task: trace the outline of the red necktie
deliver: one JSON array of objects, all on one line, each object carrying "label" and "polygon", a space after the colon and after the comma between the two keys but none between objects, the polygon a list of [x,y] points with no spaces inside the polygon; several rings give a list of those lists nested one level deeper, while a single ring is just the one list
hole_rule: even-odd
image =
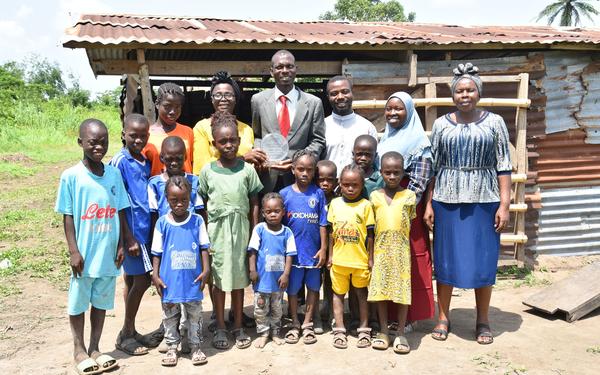
[{"label": "red necktie", "polygon": [[280,128],[280,132],[286,139],[290,129],[290,125],[289,112],[287,106],[287,99],[285,95],[280,95],[279,99],[282,105],[278,115],[278,120]]}]

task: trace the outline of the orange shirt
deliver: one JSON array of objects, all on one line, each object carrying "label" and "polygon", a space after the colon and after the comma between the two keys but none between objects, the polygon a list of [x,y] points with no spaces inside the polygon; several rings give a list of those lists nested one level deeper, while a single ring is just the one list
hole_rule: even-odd
[{"label": "orange shirt", "polygon": [[164,139],[169,136],[179,136],[184,142],[186,149],[186,158],[184,164],[184,171],[188,173],[192,173],[193,149],[193,130],[186,126],[177,123],[173,131],[167,133],[163,132],[153,132],[151,127],[147,145],[142,152],[151,163],[151,176],[160,174],[163,170],[164,166],[160,159],[161,146]]}]

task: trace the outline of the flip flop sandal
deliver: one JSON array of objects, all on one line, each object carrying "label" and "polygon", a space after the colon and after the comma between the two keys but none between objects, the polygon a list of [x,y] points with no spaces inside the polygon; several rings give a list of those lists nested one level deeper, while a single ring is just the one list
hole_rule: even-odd
[{"label": "flip flop sandal", "polygon": [[294,326],[286,333],[285,338],[285,342],[288,344],[295,344],[299,342],[300,334],[299,328],[300,327]]},{"label": "flip flop sandal", "polygon": [[164,329],[160,328],[147,334],[143,335],[137,332],[135,333],[134,337],[137,341],[143,345],[148,348],[155,348],[160,345],[164,338]]},{"label": "flip flop sandal", "polygon": [[244,349],[248,348],[251,344],[251,339],[245,332],[243,328],[240,328],[232,330],[232,334],[234,335],[235,339],[235,344],[238,349]]},{"label": "flip flop sandal", "polygon": [[98,374],[102,372],[104,370],[99,369],[98,365],[93,359],[88,357],[77,364],[75,367],[79,375],[89,375]]},{"label": "flip flop sandal", "polygon": [[163,358],[161,360],[161,365],[167,367],[172,367],[177,365],[178,361],[177,348],[173,347],[170,347],[167,351]]},{"label": "flip flop sandal", "polygon": [[307,345],[313,344],[317,342],[315,331],[313,328],[313,323],[307,323],[309,324],[302,325],[302,335],[303,343]]},{"label": "flip flop sandal", "polygon": [[358,336],[357,347],[360,348],[366,348],[371,346],[371,328],[366,327],[364,328],[358,328],[357,330]]},{"label": "flip flop sandal", "polygon": [[[476,340],[478,344],[483,345],[488,345],[492,343],[493,343],[494,339],[489,324],[485,323],[477,323],[476,326]],[[489,340],[483,340],[483,338],[489,338]]]},{"label": "flip flop sandal", "polygon": [[438,341],[445,341],[448,337],[448,335],[450,331],[450,325],[449,321],[445,320],[439,320],[437,324],[438,325],[445,326],[446,328],[447,329],[439,328],[434,328],[431,335],[432,338]]},{"label": "flip flop sandal", "polygon": [[117,360],[111,356],[107,354],[100,354],[98,357],[94,358],[92,357],[98,365],[101,371],[103,372],[117,367],[118,365]]},{"label": "flip flop sandal", "polygon": [[395,353],[400,354],[407,354],[411,351],[408,341],[405,336],[397,336],[394,341],[393,344],[393,349]]},{"label": "flip flop sandal", "polygon": [[213,336],[212,343],[213,347],[220,350],[225,350],[229,348],[229,343],[227,335],[227,330],[223,329],[217,329],[214,334]]},{"label": "flip flop sandal", "polygon": [[390,338],[388,334],[382,333],[380,331],[372,341],[372,346],[374,349],[381,350],[385,350],[389,347],[390,343]]},{"label": "flip flop sandal", "polygon": [[193,365],[202,365],[207,363],[208,361],[206,356],[201,350],[199,346],[192,348],[192,353],[191,360]]},{"label": "flip flop sandal", "polygon": [[129,355],[134,356],[138,356],[148,354],[148,349],[140,343],[133,337],[129,337],[123,340],[120,333],[114,346],[118,349],[122,351]]},{"label": "flip flop sandal", "polygon": [[346,334],[346,329],[342,328],[333,328],[333,345],[335,348],[342,349],[346,349],[348,346],[348,342]]}]

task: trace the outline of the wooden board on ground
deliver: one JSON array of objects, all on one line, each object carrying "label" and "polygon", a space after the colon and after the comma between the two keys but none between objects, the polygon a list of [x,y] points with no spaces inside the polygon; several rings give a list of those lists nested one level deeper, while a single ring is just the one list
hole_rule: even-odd
[{"label": "wooden board on ground", "polygon": [[566,313],[566,319],[569,323],[575,321],[596,309],[600,307],[600,272],[600,262],[596,262],[585,267],[566,278],[529,297],[522,303],[537,310],[552,314],[559,310]]}]

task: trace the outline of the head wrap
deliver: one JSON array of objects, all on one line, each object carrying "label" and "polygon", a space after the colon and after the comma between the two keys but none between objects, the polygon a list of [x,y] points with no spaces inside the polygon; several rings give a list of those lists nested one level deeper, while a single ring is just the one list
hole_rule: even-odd
[{"label": "head wrap", "polygon": [[471,63],[470,62],[465,64],[459,64],[458,67],[453,70],[454,77],[451,83],[451,90],[453,94],[456,86],[460,80],[464,78],[472,80],[474,82],[480,96],[482,95],[482,81],[479,75],[479,68]]},{"label": "head wrap", "polygon": [[393,151],[399,152],[404,157],[404,169],[408,168],[411,164],[413,159],[419,157],[432,157],[430,149],[431,144],[425,132],[419,117],[417,113],[411,96],[404,92],[397,92],[388,97],[388,102],[393,98],[397,98],[403,102],[407,113],[404,123],[398,128],[394,128],[387,123],[384,134],[378,146],[378,155],[380,159],[386,152]]}]

